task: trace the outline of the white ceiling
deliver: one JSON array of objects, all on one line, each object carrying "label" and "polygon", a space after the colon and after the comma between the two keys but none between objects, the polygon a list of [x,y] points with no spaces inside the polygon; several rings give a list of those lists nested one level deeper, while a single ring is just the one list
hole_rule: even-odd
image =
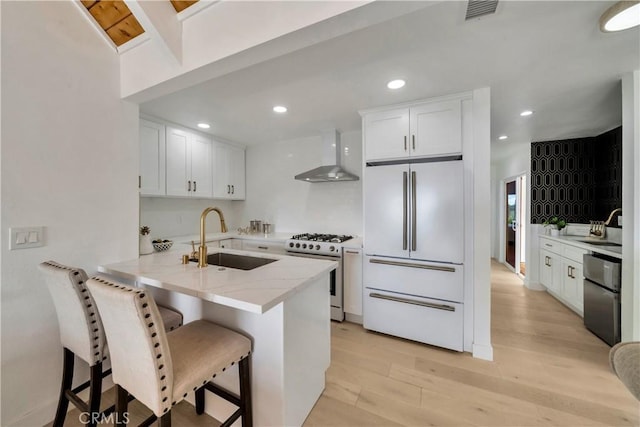
[{"label": "white ceiling", "polygon": [[[597,135],[621,124],[620,78],[624,73],[640,68],[640,32],[638,28],[617,33],[602,34],[598,28],[598,18],[614,2],[600,1],[502,1],[495,14],[464,22],[466,2],[448,1],[426,6],[416,12],[356,31],[142,104],[141,112],[194,128],[201,121],[212,124],[209,133],[249,145],[316,135],[323,129],[334,127],[343,132],[359,130],[361,126],[359,110],[490,86],[492,95],[491,126],[494,149],[506,144]],[[407,79],[407,86],[397,91],[386,89],[386,82],[395,78]],[[290,110],[284,115],[273,114],[272,107],[277,104],[286,105]],[[535,114],[525,119],[518,115],[524,109],[533,109]],[[507,142],[495,142],[502,133],[510,136]],[[351,13],[366,13],[367,5]]]}]

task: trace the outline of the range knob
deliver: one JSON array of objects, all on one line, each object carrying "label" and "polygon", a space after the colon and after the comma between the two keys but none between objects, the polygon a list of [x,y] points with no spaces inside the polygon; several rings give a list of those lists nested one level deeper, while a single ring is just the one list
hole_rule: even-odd
[{"label": "range knob", "polygon": [[307,244],[303,244],[302,247],[304,249],[308,248],[307,247]]},{"label": "range knob", "polygon": [[333,246],[330,246],[329,249],[329,251],[333,252],[334,251],[337,249]]},{"label": "range knob", "polygon": [[300,243],[296,243],[295,247],[296,245],[296,248],[300,248]]},{"label": "range knob", "polygon": [[315,250],[320,250],[321,247],[318,243],[315,248],[317,249]]},{"label": "range knob", "polygon": [[294,243],[292,242],[290,242],[289,245],[289,247],[293,248],[294,247]]}]

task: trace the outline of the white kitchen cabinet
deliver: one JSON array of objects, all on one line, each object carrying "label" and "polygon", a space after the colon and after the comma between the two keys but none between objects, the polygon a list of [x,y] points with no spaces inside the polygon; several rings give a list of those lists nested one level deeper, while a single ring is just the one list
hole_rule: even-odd
[{"label": "white kitchen cabinet", "polygon": [[555,298],[582,316],[583,316],[583,301],[584,297],[583,280],[584,280],[582,258],[584,254],[590,253],[589,251],[551,239],[541,236],[539,240],[540,244],[540,281]]},{"label": "white kitchen cabinet", "polygon": [[462,112],[460,99],[417,104],[406,108],[399,108],[368,113],[364,115],[365,149],[365,157],[367,161],[391,160],[400,158],[457,155],[462,154]]},{"label": "white kitchen cabinet", "polygon": [[245,151],[243,148],[219,142],[214,142],[214,161],[215,171],[213,181],[213,197],[218,199],[241,200],[245,200]]},{"label": "white kitchen cabinet", "polygon": [[363,301],[362,297],[363,289],[362,262],[363,260],[362,250],[358,249],[345,248],[343,251],[343,276],[344,298],[344,309],[345,313],[358,316],[362,316],[363,308],[362,309]]},{"label": "white kitchen cabinet", "polygon": [[140,155],[139,186],[140,195],[145,196],[162,196],[166,195],[165,176],[166,147],[165,140],[165,125],[141,119],[139,125],[139,151]]},{"label": "white kitchen cabinet", "polygon": [[242,240],[238,239],[226,239],[219,241],[219,247],[222,248],[233,249],[242,250],[243,248],[243,244]]},{"label": "white kitchen cabinet", "polygon": [[583,282],[584,281],[582,264],[569,259],[563,258],[561,271],[562,275],[562,295],[571,306],[583,316],[583,291],[584,293]]},{"label": "white kitchen cabinet", "polygon": [[178,196],[204,198],[212,198],[212,145],[210,140],[199,135],[167,126],[166,137],[166,195],[171,196]]},{"label": "white kitchen cabinet", "polygon": [[560,292],[561,286],[561,262],[559,256],[545,250],[540,250],[540,257],[541,261],[540,268],[540,281],[543,286],[554,292]]},{"label": "white kitchen cabinet", "polygon": [[278,242],[259,240],[242,240],[242,250],[257,252],[272,253],[286,255],[285,242]]}]

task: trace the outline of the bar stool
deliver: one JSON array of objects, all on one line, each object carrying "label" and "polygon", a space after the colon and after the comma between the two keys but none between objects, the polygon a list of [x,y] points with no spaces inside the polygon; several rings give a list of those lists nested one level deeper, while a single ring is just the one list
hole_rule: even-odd
[{"label": "bar stool", "polygon": [[[42,273],[53,299],[59,323],[60,336],[63,347],[63,373],[59,399],[53,426],[60,427],[64,424],[69,402],[71,402],[82,411],[96,415],[99,411],[103,378],[111,374],[111,369],[102,372],[102,363],[107,357],[108,351],[103,326],[92,296],[86,286],[88,277],[84,270],[62,265],[53,261],[40,263],[39,268]],[[75,356],[77,356],[90,366],[90,380],[72,389]],[[182,325],[182,313],[167,308],[159,307],[161,322],[167,330],[173,330]],[[89,404],[86,403],[76,395],[89,387]],[[96,417],[90,416],[89,425],[95,426]]]},{"label": "bar stool", "polygon": [[[190,391],[196,392],[196,410],[199,415],[204,411],[204,389],[209,390],[239,407],[221,426],[228,426],[242,416],[242,427],[252,427],[252,415],[249,358],[250,360],[251,342],[246,336],[204,320],[191,322],[169,333],[158,327],[160,315],[155,302],[145,291],[98,277],[87,280],[87,284],[95,300],[103,322],[110,350],[114,382],[116,386],[116,425],[123,425],[123,415],[127,409],[127,396],[132,393],[137,400],[149,408],[154,414],[141,425],[148,425],[159,418],[161,427],[169,427],[171,423],[171,408],[185,398]],[[210,382],[218,374],[237,362],[239,366],[240,396],[236,395]]]}]

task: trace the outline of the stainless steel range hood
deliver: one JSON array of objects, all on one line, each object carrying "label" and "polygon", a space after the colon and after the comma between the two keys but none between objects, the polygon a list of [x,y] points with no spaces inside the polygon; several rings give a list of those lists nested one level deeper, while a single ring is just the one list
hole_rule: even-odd
[{"label": "stainless steel range hood", "polygon": [[334,129],[322,132],[323,166],[302,173],[295,176],[295,179],[312,183],[321,182],[354,181],[359,180],[359,177],[347,171],[341,167],[341,151],[340,134]]}]

